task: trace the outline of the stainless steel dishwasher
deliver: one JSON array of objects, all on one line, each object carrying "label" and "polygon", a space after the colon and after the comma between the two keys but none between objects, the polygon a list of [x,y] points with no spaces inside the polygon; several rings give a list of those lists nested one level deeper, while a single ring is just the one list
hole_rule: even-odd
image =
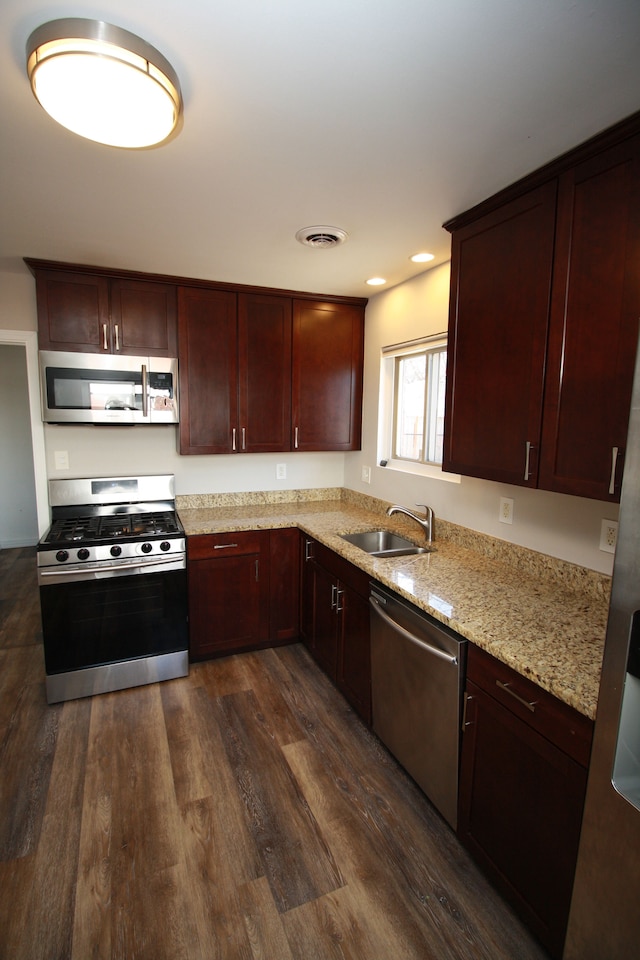
[{"label": "stainless steel dishwasher", "polygon": [[452,827],[456,829],[459,756],[463,691],[465,678],[467,641],[414,606],[373,583],[370,596],[373,730],[416,782]]}]

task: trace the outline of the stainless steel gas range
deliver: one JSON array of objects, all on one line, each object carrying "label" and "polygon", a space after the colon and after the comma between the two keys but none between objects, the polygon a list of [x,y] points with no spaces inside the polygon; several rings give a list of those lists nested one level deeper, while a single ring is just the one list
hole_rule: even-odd
[{"label": "stainless steel gas range", "polygon": [[47,700],[51,703],[184,676],[188,673],[187,592],[185,534],[175,509],[174,476],[152,476],[55,480],[48,482],[53,524],[37,546],[37,558],[45,657]]}]

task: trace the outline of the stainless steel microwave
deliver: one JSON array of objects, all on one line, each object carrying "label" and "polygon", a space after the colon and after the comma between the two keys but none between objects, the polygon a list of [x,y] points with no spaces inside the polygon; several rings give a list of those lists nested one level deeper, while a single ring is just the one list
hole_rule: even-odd
[{"label": "stainless steel microwave", "polygon": [[178,422],[177,359],[40,351],[40,377],[43,421],[49,423],[126,424],[169,424]]}]

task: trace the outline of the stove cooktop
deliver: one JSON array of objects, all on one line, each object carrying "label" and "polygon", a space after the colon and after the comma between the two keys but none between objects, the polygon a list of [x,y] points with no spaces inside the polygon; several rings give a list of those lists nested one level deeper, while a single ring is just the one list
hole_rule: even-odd
[{"label": "stove cooktop", "polygon": [[41,542],[47,546],[99,542],[114,540],[149,538],[159,536],[170,536],[181,535],[183,531],[174,511],[123,514],[119,513],[99,516],[74,516],[54,519],[49,530]]}]

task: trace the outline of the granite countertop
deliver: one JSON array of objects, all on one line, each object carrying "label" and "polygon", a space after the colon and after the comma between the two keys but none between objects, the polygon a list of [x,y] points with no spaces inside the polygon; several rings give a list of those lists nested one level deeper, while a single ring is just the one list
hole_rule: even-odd
[{"label": "granite countertop", "polygon": [[609,599],[610,578],[437,520],[433,553],[391,558],[374,558],[340,538],[339,534],[382,528],[398,531],[420,544],[423,534],[415,523],[400,516],[389,518],[384,514],[385,503],[355,494],[351,499],[283,500],[279,502],[237,503],[232,495],[177,497],[178,512],[188,536],[202,534],[296,526],[407,599],[586,716],[595,719]]}]

